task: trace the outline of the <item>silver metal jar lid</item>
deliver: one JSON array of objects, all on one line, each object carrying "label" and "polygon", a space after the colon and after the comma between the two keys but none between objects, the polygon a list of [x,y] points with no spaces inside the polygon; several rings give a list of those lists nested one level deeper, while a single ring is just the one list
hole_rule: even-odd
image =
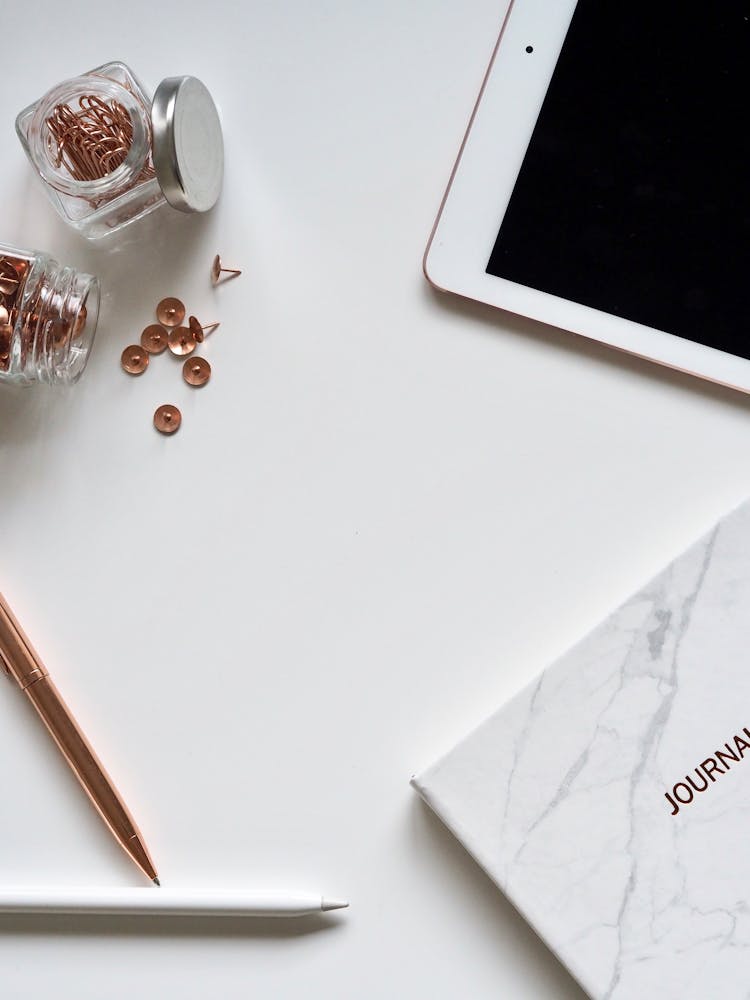
[{"label": "silver metal jar lid", "polygon": [[191,76],[165,78],[157,87],[152,104],[151,115],[153,134],[153,158],[158,182],[168,203],[178,210],[186,212],[204,212],[212,208],[218,199],[222,187],[224,156],[222,128],[216,107],[209,91],[201,81]]}]

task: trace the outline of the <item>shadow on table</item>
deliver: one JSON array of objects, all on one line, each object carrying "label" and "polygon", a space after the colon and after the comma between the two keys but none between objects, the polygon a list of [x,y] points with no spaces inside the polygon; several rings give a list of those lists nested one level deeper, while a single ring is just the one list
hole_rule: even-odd
[{"label": "shadow on table", "polygon": [[516,340],[526,339],[572,357],[584,357],[597,365],[615,367],[632,375],[646,378],[663,386],[691,392],[709,400],[720,402],[748,412],[750,408],[750,395],[729,387],[713,383],[689,373],[677,370],[577,334],[460,296],[440,291],[423,282],[423,297],[432,305],[455,315],[471,320],[474,330]]},{"label": "shadow on table", "polygon": [[118,938],[149,938],[258,939],[287,939],[337,930],[342,920],[323,914],[297,918],[171,917],[160,915],[139,916],[129,915],[26,915],[0,915],[0,935],[47,936],[76,936]]},{"label": "shadow on table", "polygon": [[417,798],[413,804],[412,819],[415,833],[421,842],[429,842],[430,851],[437,860],[434,877],[446,880],[446,894],[460,882],[455,901],[456,906],[465,905],[473,911],[480,910],[480,919],[486,920],[488,913],[497,918],[489,932],[500,934],[505,945],[512,950],[522,968],[534,970],[536,985],[544,991],[540,996],[553,996],[558,1000],[587,1000],[587,996],[572,978],[563,965],[547,947],[509,901],[424,802]]}]

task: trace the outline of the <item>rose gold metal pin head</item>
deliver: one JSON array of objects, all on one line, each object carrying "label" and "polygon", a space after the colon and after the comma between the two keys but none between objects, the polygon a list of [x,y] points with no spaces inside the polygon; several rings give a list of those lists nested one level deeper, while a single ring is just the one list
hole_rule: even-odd
[{"label": "rose gold metal pin head", "polygon": [[180,428],[182,418],[180,410],[175,406],[171,404],[164,404],[155,411],[153,422],[156,429],[161,433],[166,435],[170,435],[176,432]]},{"label": "rose gold metal pin head", "polygon": [[190,328],[186,327],[177,327],[169,331],[168,338],[168,344],[170,352],[176,356],[183,356],[192,353],[196,346],[196,342],[193,334]]},{"label": "rose gold metal pin head", "polygon": [[185,306],[179,299],[172,297],[167,297],[159,302],[156,308],[156,316],[158,320],[162,325],[170,328],[178,326],[184,318],[185,314]]},{"label": "rose gold metal pin head", "polygon": [[7,371],[10,361],[10,348],[13,331],[13,327],[9,324],[2,324],[0,327],[0,371]]},{"label": "rose gold metal pin head", "polygon": [[[237,277],[242,273],[240,269],[223,267],[220,255],[217,254],[212,262],[211,275],[212,284],[214,285],[218,284],[221,279],[221,274],[226,273],[232,277]],[[232,280],[229,277],[222,280]]]},{"label": "rose gold metal pin head", "polygon": [[220,326],[220,322],[216,322],[206,325],[202,325],[195,316],[189,316],[189,328],[197,344],[203,343],[205,336],[212,332]]},{"label": "rose gold metal pin head", "polygon": [[205,385],[211,377],[211,367],[208,361],[202,357],[188,358],[184,364],[182,369],[185,382],[192,386],[199,387]]},{"label": "rose gold metal pin head", "polygon": [[47,340],[49,345],[56,349],[65,347],[69,342],[71,338],[71,325],[63,319],[54,319],[47,325]]},{"label": "rose gold metal pin head", "polygon": [[4,295],[11,295],[17,290],[19,283],[19,276],[18,271],[12,262],[6,258],[0,259],[0,293]]},{"label": "rose gold metal pin head", "polygon": [[140,341],[142,347],[150,354],[160,354],[168,347],[168,340],[167,331],[159,324],[153,324],[146,327],[141,334]]},{"label": "rose gold metal pin head", "polygon": [[88,313],[86,305],[83,305],[79,311],[74,324],[73,331],[73,336],[78,337],[85,329],[88,318]]},{"label": "rose gold metal pin head", "polygon": [[123,352],[121,358],[121,365],[124,371],[132,375],[140,375],[145,371],[149,363],[149,356],[146,350],[140,345],[129,345]]}]

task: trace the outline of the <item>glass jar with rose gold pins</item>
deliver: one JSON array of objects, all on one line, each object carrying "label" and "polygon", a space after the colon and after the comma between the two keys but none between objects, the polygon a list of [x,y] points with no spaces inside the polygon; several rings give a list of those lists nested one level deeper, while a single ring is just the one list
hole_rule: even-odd
[{"label": "glass jar with rose gold pins", "polygon": [[171,77],[160,82],[152,99],[129,67],[120,62],[110,62],[55,86],[16,117],[16,131],[55,208],[67,223],[91,240],[115,232],[166,204],[183,212],[206,212],[218,201],[223,177],[223,137],[218,113],[209,90],[193,76]]},{"label": "glass jar with rose gold pins", "polygon": [[19,249],[0,244],[0,383],[30,384],[36,382],[62,385],[75,383],[83,372],[88,360],[96,329],[99,305],[99,283],[97,278],[60,264],[47,254]]}]

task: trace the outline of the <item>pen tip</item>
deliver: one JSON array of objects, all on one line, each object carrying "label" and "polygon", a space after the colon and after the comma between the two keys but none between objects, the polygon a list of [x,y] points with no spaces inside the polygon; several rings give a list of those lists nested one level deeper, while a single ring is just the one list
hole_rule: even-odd
[{"label": "pen tip", "polygon": [[337,910],[335,909],[347,908],[349,905],[348,901],[322,899],[321,909],[324,911]]},{"label": "pen tip", "polygon": [[158,877],[154,877],[153,879],[153,883],[158,887],[160,887],[161,884],[159,879]]}]

